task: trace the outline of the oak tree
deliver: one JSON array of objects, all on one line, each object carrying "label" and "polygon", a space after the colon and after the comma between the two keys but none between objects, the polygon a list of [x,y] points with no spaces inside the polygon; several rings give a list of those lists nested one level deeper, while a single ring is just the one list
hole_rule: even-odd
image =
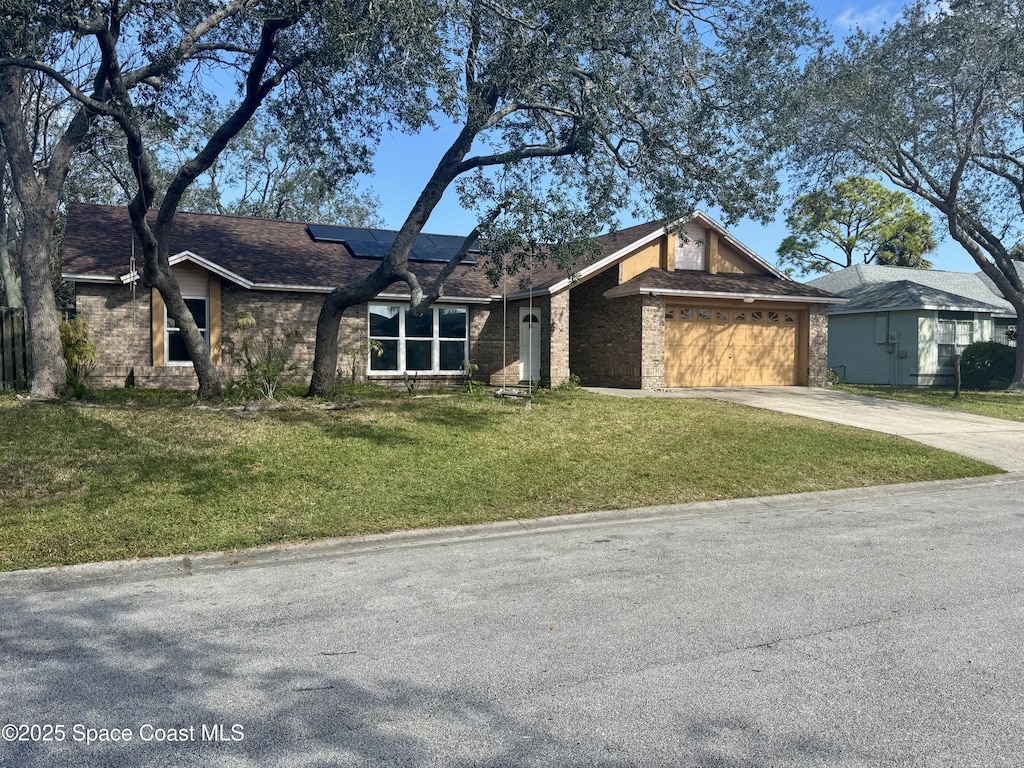
[{"label": "oak tree", "polygon": [[[457,127],[379,267],[365,281],[337,287],[326,298],[318,320],[310,395],[328,394],[336,377],[339,320],[347,309],[370,299],[396,281],[408,284],[413,313],[422,312],[443,294],[444,282],[481,237],[491,274],[503,268],[509,255],[539,254],[535,240],[545,239],[543,253],[563,258],[567,267],[585,249],[584,240],[626,206],[671,219],[701,204],[713,205],[730,217],[766,215],[775,205],[777,153],[786,144],[793,117],[790,95],[800,53],[819,36],[805,4],[767,0],[592,0],[447,0],[444,57],[450,72],[441,80],[452,87],[436,105]],[[442,195],[454,184],[480,219],[459,250],[429,285],[422,285],[408,254]]]},{"label": "oak tree", "polygon": [[[951,238],[965,249],[1018,314],[1018,339],[1024,326],[1024,281],[1013,260],[1013,247],[1024,235],[1024,5],[1020,0],[956,0],[947,6],[920,2],[908,8],[899,22],[877,34],[858,33],[846,41],[845,49],[817,59],[809,68],[807,99],[809,117],[799,156],[816,170],[833,174],[837,168],[878,173],[893,185],[916,196],[940,215]],[[1012,390],[1024,388],[1024,344],[1017,348]]]}]

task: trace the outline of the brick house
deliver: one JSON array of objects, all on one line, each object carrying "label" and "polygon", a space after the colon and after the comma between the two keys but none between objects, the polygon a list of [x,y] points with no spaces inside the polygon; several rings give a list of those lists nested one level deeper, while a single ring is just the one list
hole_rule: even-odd
[{"label": "brick house", "polygon": [[[339,374],[345,377],[388,383],[414,374],[422,380],[458,380],[466,358],[477,365],[476,376],[499,386],[530,380],[556,386],[575,373],[585,384],[650,389],[685,386],[746,385],[822,385],[826,376],[827,306],[836,296],[789,280],[700,212],[674,232],[658,222],[640,225],[597,238],[598,258],[571,276],[550,266],[534,271],[531,286],[521,288],[520,275],[495,288],[475,263],[459,267],[445,284],[445,295],[420,319],[402,310],[410,298],[405,284],[395,283],[372,301],[352,308],[344,315],[339,333]],[[180,213],[176,219],[171,264],[184,296],[210,346],[214,363],[231,370],[240,338],[233,321],[238,312],[251,312],[260,328],[295,329],[303,335],[297,355],[311,362],[316,321],[324,293],[369,274],[386,251],[393,232],[208,214]],[[89,325],[98,353],[95,381],[102,386],[119,386],[133,368],[138,386],[193,387],[196,381],[182,344],[157,292],[140,288],[133,270],[134,238],[125,208],[72,203],[69,208],[63,255],[63,277],[75,285],[76,311]],[[427,285],[462,238],[423,234],[411,254],[422,284]]]}]

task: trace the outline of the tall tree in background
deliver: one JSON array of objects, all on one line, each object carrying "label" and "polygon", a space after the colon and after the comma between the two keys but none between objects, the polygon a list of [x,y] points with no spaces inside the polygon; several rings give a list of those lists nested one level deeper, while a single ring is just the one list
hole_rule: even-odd
[{"label": "tall tree in background", "polygon": [[[582,242],[632,199],[638,209],[670,219],[707,202],[731,216],[767,214],[774,204],[776,153],[786,143],[792,116],[788,99],[800,50],[818,37],[804,4],[760,0],[715,0],[699,3],[658,0],[448,0],[445,59],[451,63],[443,81],[456,83],[454,98],[438,105],[457,129],[379,267],[361,283],[337,287],[326,299],[319,316],[310,395],[329,393],[336,375],[340,318],[347,309],[368,300],[396,281],[408,284],[414,313],[422,311],[443,294],[444,283],[480,236],[490,241],[490,274],[499,271],[507,254],[539,253],[537,239],[567,268],[584,248]],[[455,183],[465,204],[478,211],[480,223],[431,285],[423,286],[408,259],[412,246],[442,196]]]},{"label": "tall tree in background", "polygon": [[[834,173],[837,167],[881,173],[895,186],[914,194],[940,214],[951,237],[965,249],[1018,313],[1018,339],[1024,326],[1024,282],[1012,258],[1013,248],[1024,236],[1024,4],[1019,0],[957,0],[945,7],[921,2],[908,8],[900,21],[877,35],[857,34],[848,40],[844,51],[823,57],[812,64],[807,96],[811,114],[800,155],[814,168]],[[1024,389],[1024,345],[1018,345],[1012,389]]]},{"label": "tall tree in background", "polygon": [[[129,33],[134,45],[147,53],[142,63],[126,71],[119,62],[139,60],[131,55],[118,59],[116,45],[132,7],[97,3],[74,10],[59,2],[11,0],[0,19],[0,130],[22,221],[20,265],[33,359],[32,395],[51,399],[65,387],[66,371],[59,333],[59,320],[50,278],[50,260],[58,217],[58,210],[74,155],[89,133],[96,115],[107,113],[122,95],[138,87],[155,88],[180,63],[207,51],[202,38],[223,19],[238,11],[243,3],[238,0],[191,25],[179,20],[176,15],[152,14],[146,18],[150,28]],[[51,100],[62,108],[48,111],[43,127],[31,112],[42,74],[46,92],[62,89],[62,97]]]},{"label": "tall tree in background", "polygon": [[852,177],[836,183],[828,190],[820,189],[798,197],[788,212],[786,221],[791,234],[784,239],[777,252],[780,264],[799,275],[829,272],[859,263],[924,268],[932,267],[923,255],[936,247],[929,218],[915,209],[908,194],[888,189],[878,182],[864,177]]}]

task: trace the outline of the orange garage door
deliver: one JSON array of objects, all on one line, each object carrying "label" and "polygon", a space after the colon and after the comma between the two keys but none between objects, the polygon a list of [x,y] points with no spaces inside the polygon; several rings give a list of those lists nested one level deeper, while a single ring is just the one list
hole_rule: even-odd
[{"label": "orange garage door", "polygon": [[697,305],[669,306],[666,311],[665,356],[666,360],[665,385],[669,387],[789,385],[799,384],[798,363],[798,344],[801,313],[795,310],[781,310],[701,307]]}]

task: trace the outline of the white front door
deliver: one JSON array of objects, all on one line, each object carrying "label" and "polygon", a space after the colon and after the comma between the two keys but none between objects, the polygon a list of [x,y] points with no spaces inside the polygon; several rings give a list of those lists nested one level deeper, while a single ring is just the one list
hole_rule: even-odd
[{"label": "white front door", "polygon": [[540,377],[541,338],[540,315],[539,309],[521,308],[519,325],[520,337],[520,381],[538,381]]}]

